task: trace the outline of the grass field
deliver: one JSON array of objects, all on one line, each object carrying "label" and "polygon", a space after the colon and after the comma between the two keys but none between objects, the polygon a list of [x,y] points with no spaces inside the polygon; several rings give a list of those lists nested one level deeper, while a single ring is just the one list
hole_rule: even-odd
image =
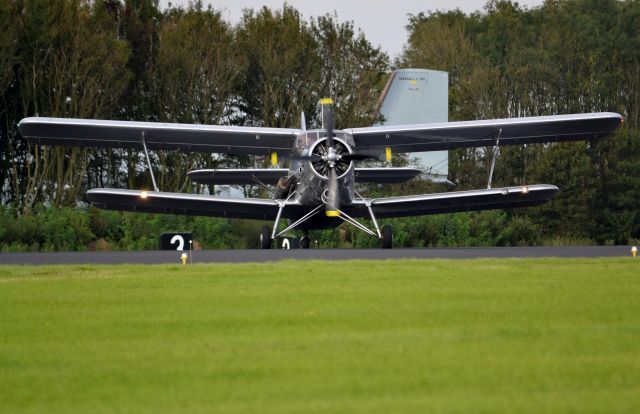
[{"label": "grass field", "polygon": [[429,260],[324,262],[309,261],[256,264],[173,266],[96,266],[0,267],[0,412],[218,412],[222,413],[253,412],[303,413],[314,412],[456,412],[460,413],[539,412],[640,412],[640,259],[621,258],[589,260],[548,259],[538,260]]}]

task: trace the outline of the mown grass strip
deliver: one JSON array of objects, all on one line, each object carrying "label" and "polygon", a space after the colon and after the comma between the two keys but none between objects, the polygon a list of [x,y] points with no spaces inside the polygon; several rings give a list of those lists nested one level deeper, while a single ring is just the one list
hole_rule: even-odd
[{"label": "mown grass strip", "polygon": [[179,412],[426,412],[640,412],[640,262],[627,259],[561,259],[349,261],[290,261],[261,264],[223,264],[184,266],[0,266],[0,412]]}]

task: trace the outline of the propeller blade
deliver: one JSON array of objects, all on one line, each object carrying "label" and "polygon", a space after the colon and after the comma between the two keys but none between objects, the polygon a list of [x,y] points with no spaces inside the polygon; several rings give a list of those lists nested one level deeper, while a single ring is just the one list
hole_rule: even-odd
[{"label": "propeller blade", "polygon": [[325,212],[328,217],[335,217],[339,216],[339,208],[340,204],[339,199],[338,185],[337,174],[334,167],[329,168],[329,182],[327,198],[326,203],[326,212]]},{"label": "propeller blade", "polygon": [[330,147],[334,147],[333,132],[334,128],[333,121],[333,116],[332,109],[330,105],[327,105],[327,146]]},{"label": "propeller blade", "polygon": [[321,100],[323,115],[324,125],[326,129],[327,141],[327,147],[333,147],[334,143],[333,139],[333,135],[334,125],[332,107],[333,103],[333,99],[329,98],[326,98]]}]

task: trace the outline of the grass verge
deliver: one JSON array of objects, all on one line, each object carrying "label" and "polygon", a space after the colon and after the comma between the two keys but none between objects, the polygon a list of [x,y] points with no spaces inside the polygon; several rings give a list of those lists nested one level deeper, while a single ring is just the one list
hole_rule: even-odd
[{"label": "grass verge", "polygon": [[288,412],[640,412],[640,260],[622,259],[393,260],[385,261],[285,261],[280,263],[177,266],[0,266],[0,412]]}]

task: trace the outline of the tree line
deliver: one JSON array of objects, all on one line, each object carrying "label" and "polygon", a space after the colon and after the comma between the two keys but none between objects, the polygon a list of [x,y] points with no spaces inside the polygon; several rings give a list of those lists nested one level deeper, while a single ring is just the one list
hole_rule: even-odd
[{"label": "tree line", "polygon": [[[15,223],[13,233],[0,230],[0,242],[36,248],[76,249],[89,243],[66,246],[15,233],[24,227],[20,222],[53,211],[80,210],[83,240],[105,238],[120,248],[147,248],[151,245],[124,238],[133,222],[126,213],[96,213],[81,204],[87,189],[95,187],[151,188],[142,153],[133,150],[45,147],[30,145],[20,138],[16,123],[26,116],[44,116],[280,127],[297,127],[303,110],[309,127],[319,126],[318,99],[327,96],[335,97],[337,127],[368,126],[376,119],[376,103],[392,68],[419,67],[449,71],[450,121],[614,110],[625,115],[625,126],[611,138],[596,142],[535,145],[500,149],[493,186],[551,182],[562,189],[553,202],[530,209],[395,220],[396,238],[403,245],[494,245],[533,244],[559,240],[604,243],[625,243],[640,238],[640,178],[639,104],[640,82],[640,1],[590,0],[549,1],[531,10],[509,1],[488,1],[483,11],[474,13],[428,11],[408,18],[408,41],[401,55],[394,62],[350,22],[341,21],[335,14],[306,18],[293,8],[246,10],[238,25],[229,24],[216,9],[197,1],[186,7],[160,8],[157,0],[11,0],[0,2],[0,178],[4,223]],[[186,172],[198,168],[253,167],[267,165],[262,157],[156,151],[151,158],[162,191],[219,192],[225,188],[204,188],[187,181]],[[485,187],[493,148],[450,151],[449,171],[456,190]],[[403,194],[408,192],[445,191],[428,183],[416,182],[401,186],[362,186],[369,195]],[[361,245],[370,243],[346,227],[336,232],[317,234],[322,245]],[[206,238],[205,247],[243,246],[222,236],[228,225],[243,226],[251,233],[253,225],[231,224],[225,219],[199,219],[222,225],[197,227],[220,229],[219,237]],[[168,230],[196,226],[193,217],[174,221],[141,216]],[[103,234],[98,223],[100,214],[119,224],[121,230]],[[258,187],[246,186],[245,195],[267,195]],[[394,162],[405,163],[411,159],[401,157]]]},{"label": "tree line", "polygon": [[[598,141],[501,148],[496,167],[494,185],[519,185],[529,183],[549,183],[558,185],[561,193],[551,202],[536,208],[508,211],[509,218],[528,217],[539,227],[545,238],[587,239],[597,243],[627,243],[640,238],[640,180],[637,175],[640,170],[639,100],[640,91],[640,0],[546,0],[542,6],[528,9],[510,1],[489,1],[482,12],[466,14],[459,11],[423,13],[411,17],[408,24],[409,42],[396,65],[426,67],[448,71],[450,78],[450,120],[481,119],[606,111],[620,112],[625,118],[625,127],[609,138]],[[479,188],[486,182],[493,148],[450,151],[449,176],[461,188]]]}]

